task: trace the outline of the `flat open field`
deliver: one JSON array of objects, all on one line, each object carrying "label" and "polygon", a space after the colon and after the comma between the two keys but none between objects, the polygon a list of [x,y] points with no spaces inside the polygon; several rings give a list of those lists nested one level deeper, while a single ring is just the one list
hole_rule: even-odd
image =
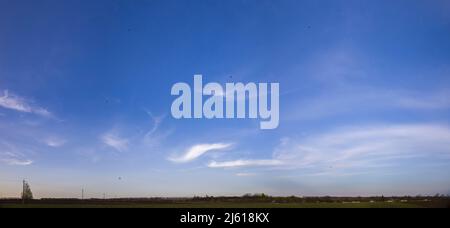
[{"label": "flat open field", "polygon": [[227,197],[216,197],[174,198],[128,198],[106,199],[50,199],[28,200],[24,203],[19,199],[0,199],[0,208],[450,208],[450,198],[446,197],[392,197],[388,198],[382,197],[307,197],[303,198],[297,197],[273,197],[262,195],[261,196]]},{"label": "flat open field", "polygon": [[357,203],[240,203],[218,202],[207,202],[203,203],[198,203],[103,203],[95,204],[91,203],[81,204],[38,204],[21,204],[17,203],[13,204],[0,204],[0,208],[416,208],[439,207],[445,207],[445,205],[437,206],[439,205],[412,203],[407,203],[395,202],[391,203],[385,202],[379,202],[371,203],[367,202]]}]

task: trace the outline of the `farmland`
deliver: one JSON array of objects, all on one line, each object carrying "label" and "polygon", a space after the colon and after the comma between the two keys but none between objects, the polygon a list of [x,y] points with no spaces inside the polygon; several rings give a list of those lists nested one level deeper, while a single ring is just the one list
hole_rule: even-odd
[{"label": "farmland", "polygon": [[450,202],[448,198],[434,198],[430,199],[412,198],[408,200],[402,199],[392,199],[381,201],[375,201],[371,198],[329,198],[325,197],[313,198],[282,198],[252,199],[233,197],[228,198],[225,197],[221,198],[195,198],[163,199],[158,198],[150,199],[92,199],[87,200],[69,199],[46,199],[29,201],[24,203],[18,199],[0,200],[0,208],[449,208]]}]

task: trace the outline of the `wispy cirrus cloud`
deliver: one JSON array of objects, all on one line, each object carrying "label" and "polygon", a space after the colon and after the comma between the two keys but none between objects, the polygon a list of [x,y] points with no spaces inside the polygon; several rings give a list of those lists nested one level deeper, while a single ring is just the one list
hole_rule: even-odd
[{"label": "wispy cirrus cloud", "polygon": [[368,168],[388,166],[400,166],[404,160],[415,159],[423,159],[425,164],[427,158],[438,158],[442,161],[450,161],[450,128],[446,126],[431,124],[411,124],[409,125],[396,125],[353,127],[344,128],[313,136],[308,137],[302,140],[283,139],[280,145],[274,150],[274,158],[285,162],[283,168],[308,168],[327,169]]},{"label": "wispy cirrus cloud", "polygon": [[55,147],[60,147],[66,144],[67,141],[64,139],[57,137],[49,137],[44,140],[44,142],[47,146],[57,148]]},{"label": "wispy cirrus cloud", "polygon": [[33,164],[33,161],[26,158],[25,155],[19,152],[16,147],[9,143],[4,142],[0,142],[0,163],[3,163],[8,165],[19,166],[25,166]]},{"label": "wispy cirrus cloud", "polygon": [[413,92],[405,90],[395,90],[379,89],[366,86],[355,86],[342,90],[331,90],[324,94],[306,99],[302,99],[295,101],[295,107],[301,108],[295,108],[286,116],[288,120],[313,120],[326,118],[351,113],[351,114],[362,113],[368,111],[383,112],[393,110],[403,110],[426,111],[446,110],[450,109],[450,90],[443,89],[439,91],[425,92]]},{"label": "wispy cirrus cloud", "polygon": [[349,169],[360,168],[367,169],[388,166],[401,166],[403,161],[411,159],[424,159],[424,165],[429,157],[444,162],[450,162],[450,127],[434,124],[411,124],[409,125],[385,125],[354,127],[349,127],[331,131],[301,139],[284,138],[274,150],[272,157],[264,160],[256,159],[240,159],[220,162],[214,161],[209,163],[208,168],[234,168],[267,167],[273,169],[311,169],[318,173],[329,173],[339,170],[344,172]]},{"label": "wispy cirrus cloud", "polygon": [[101,136],[101,141],[106,145],[120,152],[126,151],[128,149],[129,141],[128,139],[120,137],[119,135],[113,132],[109,132]]},{"label": "wispy cirrus cloud", "polygon": [[[377,80],[387,73],[372,64],[371,57],[352,44],[342,44],[330,49],[319,51],[307,61],[292,68],[291,75],[305,75],[305,79],[318,87],[299,89],[295,83],[286,83],[288,88],[284,94],[296,94],[295,99],[285,98],[290,103],[288,112],[284,112],[283,121],[307,121],[338,117],[345,115],[355,115],[362,114],[363,118],[368,112],[381,114],[393,111],[412,111],[423,113],[431,111],[448,111],[450,107],[450,87],[445,85],[449,83],[442,83],[437,87],[411,87],[405,83],[398,84],[393,82],[388,85],[379,85]],[[448,66],[436,68],[421,69],[407,77],[417,78],[422,75],[435,79],[448,78]]]},{"label": "wispy cirrus cloud", "polygon": [[[156,153],[160,151],[165,151],[161,148],[164,141],[173,131],[160,128],[166,115],[155,116],[144,108],[143,109],[150,118],[144,123],[140,123],[140,125],[129,125],[117,122],[112,125],[114,125],[110,130],[103,133],[98,138],[103,147],[102,148],[108,147],[120,152],[124,152],[126,151],[131,152],[135,155],[141,153],[147,153],[151,151]],[[79,153],[84,155],[89,154],[95,154],[97,162],[99,155],[89,151],[89,153]],[[131,156],[128,152],[125,156]],[[82,150],[86,152],[86,149]]]},{"label": "wispy cirrus cloud", "polygon": [[22,166],[27,166],[33,164],[33,161],[29,160],[21,160],[14,158],[2,158],[4,159],[0,159],[0,161],[9,165]]},{"label": "wispy cirrus cloud", "polygon": [[419,109],[433,110],[444,109],[450,109],[450,90],[443,90],[441,91],[433,92],[426,94],[417,94],[398,98],[396,102],[401,106],[406,108]]},{"label": "wispy cirrus cloud", "polygon": [[219,162],[213,161],[209,163],[208,167],[213,168],[230,168],[247,167],[268,166],[278,166],[283,165],[283,161],[274,159],[270,159],[268,160],[235,160],[231,161]]},{"label": "wispy cirrus cloud", "polygon": [[29,113],[38,115],[43,117],[50,118],[54,116],[51,112],[44,108],[32,105],[25,99],[16,95],[12,94],[10,94],[8,90],[4,90],[4,94],[0,99],[0,107],[24,113]]},{"label": "wispy cirrus cloud", "polygon": [[233,144],[221,143],[216,143],[212,144],[201,144],[195,145],[191,147],[184,153],[182,155],[170,157],[169,160],[176,163],[185,163],[190,162],[209,152],[223,150],[230,148]]},{"label": "wispy cirrus cloud", "polygon": [[151,129],[146,133],[145,137],[149,137],[156,133],[158,130],[166,115],[158,116],[153,115],[153,113],[147,110],[145,110],[145,111],[150,118],[152,122],[153,125]]}]

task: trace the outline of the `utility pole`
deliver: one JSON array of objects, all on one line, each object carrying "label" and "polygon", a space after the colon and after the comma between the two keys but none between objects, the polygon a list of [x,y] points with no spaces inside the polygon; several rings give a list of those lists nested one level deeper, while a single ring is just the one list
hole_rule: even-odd
[{"label": "utility pole", "polygon": [[82,188],[82,195],[81,199],[84,200],[84,188]]},{"label": "utility pole", "polygon": [[22,197],[22,204],[25,204],[25,188],[26,182],[24,178],[23,182]]}]

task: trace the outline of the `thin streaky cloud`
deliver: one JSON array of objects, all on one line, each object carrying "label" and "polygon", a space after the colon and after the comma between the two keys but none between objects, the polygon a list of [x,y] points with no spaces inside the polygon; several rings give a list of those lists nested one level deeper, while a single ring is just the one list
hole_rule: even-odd
[{"label": "thin streaky cloud", "polygon": [[64,139],[63,139],[55,137],[50,137],[46,139],[45,138],[44,142],[47,146],[52,147],[60,147],[66,144],[68,142]]},{"label": "thin streaky cloud", "polygon": [[332,168],[334,172],[339,170],[339,172],[345,174],[346,170],[357,168],[363,168],[367,169],[374,168],[378,169],[389,166],[394,167],[403,160],[426,158],[439,158],[445,160],[449,160],[450,156],[450,128],[445,126],[433,124],[411,124],[406,125],[348,127],[331,131],[321,134],[310,136],[304,139],[294,140],[287,138],[282,139],[280,145],[275,148],[271,159],[262,160],[248,159],[241,159],[219,162],[213,161],[208,164],[208,168],[235,168],[258,167],[267,167],[279,169],[311,169],[321,173]]},{"label": "thin streaky cloud", "polygon": [[146,134],[146,137],[150,136],[157,132],[159,128],[165,117],[165,115],[159,116],[152,115],[154,114],[146,109],[145,111],[149,116],[151,119],[153,126]]},{"label": "thin streaky cloud", "polygon": [[6,164],[16,166],[27,166],[33,164],[33,161],[29,160],[21,160],[13,158],[6,158],[4,159],[0,159],[0,161]]},{"label": "thin streaky cloud", "polygon": [[448,90],[443,90],[445,91],[434,92],[427,94],[419,94],[414,96],[404,97],[397,100],[398,104],[406,108],[421,109],[433,110],[442,109],[449,109],[450,107],[450,91]]},{"label": "thin streaky cloud", "polygon": [[283,162],[279,160],[232,160],[234,161],[219,162],[213,161],[209,163],[208,167],[213,168],[234,168],[247,167],[268,166],[278,166],[283,165]]},{"label": "thin streaky cloud", "polygon": [[0,141],[0,163],[3,163],[8,165],[19,166],[25,166],[30,165],[34,162],[32,160],[26,159],[24,154],[19,151],[18,150],[15,146],[10,144],[6,142]]},{"label": "thin streaky cloud", "polygon": [[128,148],[129,143],[128,139],[123,138],[114,133],[110,132],[107,133],[101,136],[101,139],[104,144],[120,152],[126,151]]},{"label": "thin streaky cloud", "polygon": [[428,158],[432,158],[448,159],[450,152],[450,128],[445,126],[432,124],[413,124],[409,125],[374,126],[356,127],[349,127],[336,130],[321,134],[308,137],[302,140],[284,139],[274,152],[274,159],[278,159],[285,162],[283,168],[293,169],[310,168],[320,170],[329,168],[338,169],[361,168],[382,167],[388,165],[393,166],[400,164],[402,160]]},{"label": "thin streaky cloud", "polygon": [[[295,106],[300,108],[294,110],[286,116],[288,121],[305,120],[313,120],[326,118],[350,113],[354,114],[371,110],[375,111],[398,110],[431,111],[442,110],[446,110],[450,109],[450,101],[449,97],[450,92],[447,90],[443,90],[435,92],[413,92],[406,90],[398,90],[380,89],[367,86],[351,86],[348,91],[338,90],[332,90],[315,97],[309,97],[294,102]],[[353,95],[358,93],[358,97]]]},{"label": "thin streaky cloud", "polygon": [[252,177],[258,175],[255,173],[236,173],[236,176],[241,177]]},{"label": "thin streaky cloud", "polygon": [[190,162],[209,152],[222,150],[230,148],[233,144],[219,143],[215,143],[213,144],[201,144],[195,145],[189,148],[185,153],[180,156],[175,156],[168,159],[171,161],[177,163],[185,163]]},{"label": "thin streaky cloud", "polygon": [[17,96],[13,94],[10,94],[8,90],[4,90],[4,94],[0,99],[0,107],[24,113],[30,113],[38,115],[44,117],[49,118],[53,117],[53,114],[45,108],[33,106],[28,103],[24,98]]}]

